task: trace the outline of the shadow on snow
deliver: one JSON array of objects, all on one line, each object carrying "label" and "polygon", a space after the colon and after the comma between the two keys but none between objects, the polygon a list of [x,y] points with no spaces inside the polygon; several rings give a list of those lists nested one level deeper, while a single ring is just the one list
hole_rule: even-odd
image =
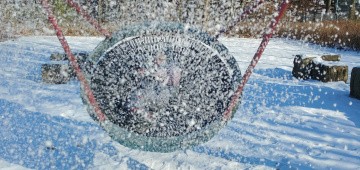
[{"label": "shadow on snow", "polygon": [[[360,127],[360,116],[357,112],[360,108],[360,100],[349,97],[350,92],[335,89],[328,87],[321,86],[322,83],[315,80],[309,80],[294,82],[291,71],[278,68],[274,69],[262,69],[255,71],[255,73],[265,77],[265,79],[260,81],[256,79],[251,79],[245,89],[246,93],[243,98],[245,104],[241,107],[253,107],[254,110],[257,103],[267,107],[278,106],[284,107],[285,106],[297,106],[329,110],[342,112],[354,123],[356,127]],[[246,101],[256,101],[256,103],[246,103]],[[257,87],[253,88],[255,83]],[[270,78],[268,82],[267,78]]]},{"label": "shadow on snow", "polygon": [[[20,105],[1,99],[0,100],[0,115],[1,119],[0,126],[0,158],[12,163],[16,163],[28,168],[39,169],[87,169],[93,166],[94,157],[96,152],[101,152],[111,156],[118,154],[116,148],[109,143],[100,143],[94,139],[90,139],[96,134],[103,133],[100,127],[96,124],[71,120],[61,117],[55,116],[51,116],[37,112],[32,112],[25,109]],[[129,169],[149,169],[138,161],[132,159],[128,159],[127,164]]]}]

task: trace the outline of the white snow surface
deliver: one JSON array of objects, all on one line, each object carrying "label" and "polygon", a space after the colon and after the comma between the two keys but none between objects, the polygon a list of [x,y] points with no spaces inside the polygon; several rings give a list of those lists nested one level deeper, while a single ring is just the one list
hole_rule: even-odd
[{"label": "white snow surface", "polygon": [[[305,81],[294,79],[291,74],[295,54],[341,54],[343,63],[349,66],[349,78],[352,67],[360,66],[360,53],[353,51],[344,51],[308,44],[298,41],[282,39],[272,39],[269,44],[245,89],[241,105],[233,119],[211,140],[194,148],[170,153],[155,153],[129,149],[112,140],[89,116],[80,98],[79,82],[75,81],[62,85],[49,85],[41,82],[41,64],[50,62],[49,57],[51,53],[63,51],[56,37],[24,37],[0,43],[0,169],[167,169],[329,169],[360,169],[360,100],[349,97],[349,83],[339,82],[324,83],[312,80]],[[257,39],[229,38],[220,38],[237,60],[243,74],[261,41]],[[91,51],[103,39],[96,37],[67,37],[73,51]]]}]

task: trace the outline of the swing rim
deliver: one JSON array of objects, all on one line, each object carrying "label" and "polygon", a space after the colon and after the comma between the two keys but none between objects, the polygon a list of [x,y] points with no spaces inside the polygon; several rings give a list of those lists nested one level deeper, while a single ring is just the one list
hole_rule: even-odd
[{"label": "swing rim", "polygon": [[[88,112],[93,119],[98,122],[103,129],[111,136],[111,138],[123,145],[130,148],[153,152],[172,152],[181,149],[185,149],[193,147],[210,140],[214,136],[222,129],[230,119],[223,115],[223,112],[219,113],[221,115],[221,119],[212,121],[205,126],[200,130],[196,130],[189,133],[177,136],[159,137],[148,136],[129,131],[126,129],[121,127],[111,120],[111,116],[104,113],[107,118],[105,121],[99,121],[94,110],[88,102],[89,102],[84,94],[84,89],[81,89],[82,97]],[[96,65],[100,60],[104,59],[104,55],[111,49],[117,46],[120,42],[129,38],[129,37],[148,36],[157,33],[180,34],[194,39],[208,46],[213,50],[216,50],[221,57],[225,60],[225,63],[230,67],[227,67],[228,71],[234,73],[229,77],[232,77],[231,91],[235,91],[241,81],[241,72],[234,57],[229,53],[228,49],[213,36],[199,29],[188,27],[180,23],[170,22],[160,22],[146,22],[124,28],[112,34],[111,38],[107,38],[95,48],[88,58],[90,62]],[[93,75],[86,75],[87,80],[91,87],[91,79]],[[239,105],[238,103],[232,114],[233,116]],[[228,98],[228,106],[232,98]],[[198,37],[207,37],[204,39]]]}]

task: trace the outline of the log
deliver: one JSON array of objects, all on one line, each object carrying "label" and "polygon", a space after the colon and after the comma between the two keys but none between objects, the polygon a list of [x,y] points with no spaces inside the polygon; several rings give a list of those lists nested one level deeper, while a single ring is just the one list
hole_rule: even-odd
[{"label": "log", "polygon": [[321,59],[325,61],[340,61],[341,57],[340,55],[323,55],[322,57],[321,55]]},{"label": "log", "polygon": [[360,99],[360,67],[354,67],[352,70],[351,74],[350,87],[350,96],[355,98]]}]

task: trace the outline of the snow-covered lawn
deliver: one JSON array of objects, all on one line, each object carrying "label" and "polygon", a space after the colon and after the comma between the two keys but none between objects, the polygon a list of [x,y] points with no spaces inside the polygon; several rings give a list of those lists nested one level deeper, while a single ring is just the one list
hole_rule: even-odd
[{"label": "snow-covered lawn", "polygon": [[[178,169],[263,169],[271,168],[288,169],[360,169],[360,100],[349,97],[349,84],[342,82],[324,83],[316,81],[301,81],[293,78],[291,74],[294,54],[342,54],[342,63],[349,65],[349,78],[352,67],[360,65],[360,53],[352,51],[338,51],[334,49],[305,44],[298,41],[279,39],[272,39],[270,43],[245,89],[242,104],[233,120],[210,141],[192,149],[170,153],[152,153],[128,149],[113,141],[88,115],[80,97],[79,83],[74,81],[64,85],[50,85],[41,83],[41,64],[48,63],[50,54],[54,52],[63,52],[56,37],[25,37],[12,41],[0,42],[0,168],[20,169],[24,168],[39,169]],[[261,40],[255,39],[220,38],[237,60],[243,73]],[[73,51],[91,51],[103,39],[94,37],[68,37]]]}]

